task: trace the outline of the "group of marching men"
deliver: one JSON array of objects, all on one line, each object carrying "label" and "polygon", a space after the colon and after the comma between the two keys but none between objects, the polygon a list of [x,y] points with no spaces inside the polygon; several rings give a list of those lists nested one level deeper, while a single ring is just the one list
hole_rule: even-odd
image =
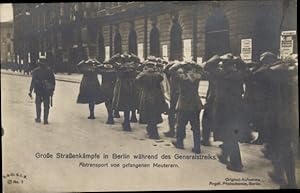
[{"label": "group of marching men", "polygon": [[[215,55],[207,61],[200,65],[192,61],[177,61],[167,62],[160,58],[150,56],[143,62],[136,56],[132,54],[116,54],[107,61],[102,63],[90,58],[81,62],[77,66],[83,76],[80,86],[80,91],[77,99],[77,103],[89,104],[90,115],[87,119],[95,119],[94,109],[96,104],[105,103],[108,115],[106,124],[114,124],[114,118],[120,117],[119,111],[124,112],[124,120],[122,126],[124,131],[131,131],[130,122],[138,122],[147,125],[146,130],[150,139],[159,139],[158,124],[163,123],[162,114],[168,115],[169,131],[163,134],[167,137],[177,137],[172,143],[176,148],[184,149],[184,139],[186,135],[186,126],[190,122],[194,145],[191,151],[197,154],[201,153],[200,145],[211,146],[210,140],[211,132],[213,132],[214,141],[222,141],[221,152],[218,156],[220,162],[226,164],[228,170],[242,171],[243,166],[238,142],[242,142],[258,144],[265,144],[264,156],[272,161],[275,171],[268,173],[271,178],[285,187],[296,187],[295,170],[295,155],[299,128],[298,109],[298,59],[290,57],[280,60],[272,52],[266,52],[261,55],[258,63],[246,63],[240,58],[229,53],[222,56]],[[199,82],[205,78],[209,83],[205,105],[201,102],[198,90]],[[170,96],[169,103],[166,102],[164,90],[161,84],[165,76],[170,87]],[[254,141],[251,131],[258,131],[258,138]],[[202,120],[200,124],[200,111],[204,110]],[[98,73],[102,76],[101,85],[98,79]],[[200,125],[202,124],[202,143],[201,138]],[[137,112],[140,116],[138,121],[136,117]]]}]

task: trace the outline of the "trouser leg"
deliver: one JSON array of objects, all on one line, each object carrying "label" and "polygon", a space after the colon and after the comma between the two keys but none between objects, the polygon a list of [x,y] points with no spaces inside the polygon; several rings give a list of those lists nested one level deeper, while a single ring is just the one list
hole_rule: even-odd
[{"label": "trouser leg", "polygon": [[202,129],[203,137],[203,144],[205,145],[209,145],[209,141],[211,129],[210,126],[211,128],[210,121],[211,121],[210,118],[211,118],[210,115],[210,111],[209,107],[208,107],[204,109],[202,120],[202,127],[203,131]]},{"label": "trouser leg", "polygon": [[44,110],[44,124],[48,124],[48,120],[50,105],[50,98],[49,96],[45,96],[44,98],[43,96]]},{"label": "trouser leg", "polygon": [[41,96],[37,95],[36,96],[35,102],[36,108],[36,120],[37,122],[40,121],[41,117],[41,106],[42,100]]},{"label": "trouser leg", "polygon": [[200,140],[201,136],[200,129],[200,120],[199,115],[200,117],[200,111],[196,111],[198,112],[192,112],[190,115],[190,119],[189,117],[191,126],[192,127],[193,135],[194,146],[192,150],[195,153],[200,153]]},{"label": "trouser leg", "polygon": [[113,113],[112,106],[112,102],[113,101],[109,100],[105,102],[105,105],[107,110],[108,118],[106,124],[114,124]]},{"label": "trouser leg", "polygon": [[154,139],[159,139],[158,129],[156,124],[154,123],[150,123],[147,125],[147,129],[149,136],[149,138]]},{"label": "trouser leg", "polygon": [[[223,163],[227,164],[227,168],[231,170],[237,171],[241,171],[242,167],[243,167],[242,164],[240,150],[238,142],[239,137],[239,133],[238,130],[232,130],[230,127],[234,124],[229,124],[224,126],[224,128],[226,132],[224,132],[224,142],[221,148],[222,149],[222,153],[219,157],[220,161]],[[229,161],[228,159],[229,157]]]},{"label": "trouser leg", "polygon": [[91,119],[95,118],[94,113],[95,104],[96,103],[93,102],[89,103],[89,108],[90,114],[89,118]]},{"label": "trouser leg", "polygon": [[178,98],[178,95],[176,94],[172,94],[171,92],[170,107],[168,114],[168,117],[169,131],[164,133],[165,136],[168,137],[174,137],[175,133],[175,131],[176,125],[175,127],[176,121],[176,106]]},{"label": "trouser leg", "polygon": [[126,131],[131,131],[130,120],[130,112],[131,111],[127,110],[125,112],[124,110],[124,115],[123,130]]},{"label": "trouser leg", "polygon": [[179,148],[183,149],[184,147],[183,141],[186,136],[186,125],[188,121],[187,118],[187,114],[183,112],[178,112],[178,122],[176,130],[176,142],[175,144],[173,143],[177,148]]},{"label": "trouser leg", "polygon": [[237,140],[233,140],[228,146],[229,150],[229,156],[230,164],[235,167],[238,168],[242,168],[242,164],[240,150],[239,145]]}]

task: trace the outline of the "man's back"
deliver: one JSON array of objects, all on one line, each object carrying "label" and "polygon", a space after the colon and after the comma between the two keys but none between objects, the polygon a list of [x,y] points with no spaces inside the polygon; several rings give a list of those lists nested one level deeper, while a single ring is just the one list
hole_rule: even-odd
[{"label": "man's back", "polygon": [[54,90],[55,84],[55,78],[53,73],[50,68],[46,67],[38,67],[34,69],[32,73],[32,85],[36,94],[44,95],[46,94],[50,94],[48,93],[49,91],[47,90]]}]

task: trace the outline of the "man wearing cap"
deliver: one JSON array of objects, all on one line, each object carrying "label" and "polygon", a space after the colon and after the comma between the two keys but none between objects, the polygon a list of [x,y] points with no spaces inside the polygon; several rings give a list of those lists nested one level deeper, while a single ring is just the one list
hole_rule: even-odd
[{"label": "man wearing cap", "polygon": [[214,140],[224,141],[221,147],[222,150],[220,155],[218,155],[219,161],[227,165],[227,169],[240,172],[243,166],[242,164],[240,152],[239,145],[238,143],[241,137],[242,126],[241,122],[242,118],[242,104],[243,84],[245,73],[245,65],[240,59],[236,57],[231,54],[227,54],[220,57],[219,66],[214,75],[216,80],[215,84],[216,88],[215,104],[214,108],[215,114],[216,129],[214,133]]},{"label": "man wearing cap", "polygon": [[194,147],[192,148],[192,152],[199,154],[201,153],[200,146],[200,136],[201,138],[200,129],[200,112],[203,108],[198,91],[199,86],[199,82],[201,78],[202,73],[197,68],[197,64],[191,63],[181,63],[173,65],[170,69],[170,71],[176,72],[179,79],[179,96],[176,109],[177,111],[177,118],[176,137],[176,141],[172,141],[172,143],[176,148],[180,149],[184,149],[183,141],[186,136],[186,124],[190,123],[193,134]]},{"label": "man wearing cap", "polygon": [[48,119],[50,104],[50,98],[52,97],[55,87],[55,79],[54,75],[52,71],[48,66],[45,58],[40,58],[38,62],[39,66],[39,67],[35,68],[32,73],[32,79],[30,87],[29,94],[28,94],[32,99],[32,93],[33,89],[36,95],[35,101],[36,107],[36,116],[35,121],[38,123],[42,122],[41,121],[41,103],[45,104],[44,105],[44,124],[48,124]]}]

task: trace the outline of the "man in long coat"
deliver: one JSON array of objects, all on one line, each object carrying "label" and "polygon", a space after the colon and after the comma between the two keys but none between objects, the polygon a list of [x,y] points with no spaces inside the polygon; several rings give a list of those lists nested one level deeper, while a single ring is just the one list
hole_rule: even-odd
[{"label": "man in long coat", "polygon": [[241,115],[242,105],[243,83],[244,79],[243,62],[235,58],[229,54],[224,56],[224,60],[220,63],[220,67],[216,72],[216,97],[215,101],[214,112],[216,124],[216,129],[214,135],[215,140],[223,141],[223,145],[221,146],[222,152],[218,157],[221,162],[227,165],[227,169],[235,171],[242,171],[242,164],[239,146],[238,142],[240,138],[241,128]]},{"label": "man in long coat", "polygon": [[154,139],[159,139],[159,135],[157,125],[158,124],[163,122],[161,114],[168,111],[168,106],[164,98],[164,95],[161,87],[161,83],[163,80],[163,76],[161,72],[157,69],[156,64],[151,62],[147,62],[145,66],[143,71],[137,76],[137,82],[141,88],[141,95],[139,108],[140,116],[140,124],[147,124],[147,131],[149,138]]},{"label": "man in long coat", "polygon": [[137,108],[137,97],[135,84],[136,74],[136,69],[138,65],[139,61],[139,60],[136,56],[132,55],[121,55],[121,60],[122,60],[117,67],[117,78],[114,90],[114,95],[112,103],[112,109],[116,111],[123,111],[124,113],[124,121],[122,124],[124,132],[125,131],[130,131],[132,130],[130,124],[130,111],[135,111]]},{"label": "man in long coat", "polygon": [[[270,63],[264,71],[264,75],[269,79],[272,90],[272,98],[271,103],[272,107],[273,123],[272,131],[270,135],[270,148],[272,161],[274,168],[273,172],[270,172],[269,175],[274,182],[281,184],[281,188],[296,188],[295,167],[295,155],[297,155],[299,141],[297,137],[299,134],[299,117],[298,104],[299,106],[298,97],[298,67],[297,62],[292,59],[286,59],[277,61],[273,59],[277,62]],[[284,174],[286,174],[287,180],[285,183]],[[266,63],[263,58],[262,62]]]}]

